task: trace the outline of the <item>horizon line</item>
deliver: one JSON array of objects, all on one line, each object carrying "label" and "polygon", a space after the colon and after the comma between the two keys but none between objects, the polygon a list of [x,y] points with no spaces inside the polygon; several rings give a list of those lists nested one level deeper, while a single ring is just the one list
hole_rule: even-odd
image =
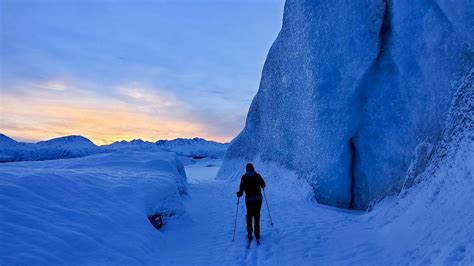
[{"label": "horizon line", "polygon": [[146,139],[139,138],[127,139],[116,140],[109,143],[98,144],[92,139],[84,135],[78,134],[63,135],[42,140],[25,139],[17,136],[12,136],[2,132],[0,134],[17,142],[24,143],[32,144],[36,144],[40,142],[53,140],[53,139],[69,137],[81,137],[85,138],[90,141],[97,146],[105,146],[110,145],[114,143],[123,141],[130,142],[136,140],[140,140],[146,142],[155,143],[159,141],[171,141],[179,139],[201,139],[214,142],[221,144],[229,144],[233,138],[225,142],[213,139],[202,137],[197,136],[193,137],[185,137],[167,138],[163,138],[153,141]]}]

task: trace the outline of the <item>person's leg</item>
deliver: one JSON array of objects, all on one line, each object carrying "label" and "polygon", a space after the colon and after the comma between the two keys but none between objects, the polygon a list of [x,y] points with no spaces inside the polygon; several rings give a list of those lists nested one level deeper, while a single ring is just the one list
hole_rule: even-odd
[{"label": "person's leg", "polygon": [[262,200],[257,200],[259,201],[255,201],[254,210],[254,214],[255,224],[254,228],[255,232],[255,236],[257,240],[260,238],[260,209],[261,211]]},{"label": "person's leg", "polygon": [[247,226],[248,238],[251,239],[252,237],[252,221],[253,211],[253,207],[250,201],[246,201],[246,206],[247,210],[246,221]]}]

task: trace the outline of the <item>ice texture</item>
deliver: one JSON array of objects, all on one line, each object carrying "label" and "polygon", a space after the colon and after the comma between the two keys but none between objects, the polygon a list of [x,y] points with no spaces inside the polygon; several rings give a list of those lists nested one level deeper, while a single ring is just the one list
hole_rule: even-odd
[{"label": "ice texture", "polygon": [[456,85],[474,66],[474,22],[473,18],[474,1],[388,1],[383,26],[381,30],[382,47],[379,56],[361,89],[363,106],[357,131],[353,138],[356,149],[354,168],[354,208],[366,208],[371,202],[399,189],[404,179],[406,171],[414,159],[422,160],[430,154],[416,154],[417,146],[435,146],[443,129]]},{"label": "ice texture", "polygon": [[321,203],[346,208],[366,209],[375,201],[400,189],[409,167],[415,159],[420,160],[429,156],[429,152],[415,156],[415,150],[423,143],[427,146],[436,145],[442,131],[455,86],[453,84],[467,74],[474,64],[473,4],[469,1],[448,2],[444,1],[335,1],[304,1],[288,0],[285,5],[282,29],[269,52],[263,69],[260,88],[251,105],[245,127],[232,142],[227,152],[221,173],[228,173],[233,161],[258,159],[276,162],[287,168],[296,170],[299,176],[307,179],[313,187],[316,199]]}]

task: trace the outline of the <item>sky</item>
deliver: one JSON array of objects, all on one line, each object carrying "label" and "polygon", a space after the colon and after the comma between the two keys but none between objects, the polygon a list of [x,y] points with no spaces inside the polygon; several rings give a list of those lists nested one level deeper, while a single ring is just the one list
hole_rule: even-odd
[{"label": "sky", "polygon": [[84,135],[97,144],[107,144],[119,140],[130,140],[138,138],[151,141],[181,137],[200,137],[225,142],[235,137],[244,126],[250,103],[257,91],[265,58],[281,27],[284,0],[193,0],[156,1],[81,0],[0,0],[0,132],[17,140],[32,142],[68,135]]}]

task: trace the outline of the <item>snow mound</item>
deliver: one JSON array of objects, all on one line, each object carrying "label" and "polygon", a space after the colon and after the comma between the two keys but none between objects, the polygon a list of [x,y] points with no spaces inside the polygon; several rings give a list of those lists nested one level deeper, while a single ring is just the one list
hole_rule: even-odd
[{"label": "snow mound", "polygon": [[186,177],[183,166],[173,153],[117,152],[108,154],[100,154],[79,158],[54,161],[5,163],[0,165],[0,253],[0,265],[14,265],[37,264],[43,265],[58,264],[119,264],[124,265],[148,263],[152,258],[151,254],[158,254],[156,243],[163,241],[167,226],[160,232],[153,227],[147,217],[156,214],[163,214],[171,225],[175,217],[184,215],[181,203],[181,195],[186,192]]},{"label": "snow mound", "polygon": [[244,130],[230,143],[221,172],[231,176],[233,162],[253,160],[260,157],[262,161],[275,162],[286,168],[294,170],[311,184],[318,202],[344,208],[366,209],[384,197],[398,192],[402,188],[406,174],[415,161],[426,161],[439,141],[456,87],[454,83],[460,81],[474,65],[472,14],[469,0],[449,4],[444,1],[421,2],[373,1],[369,3],[358,1],[340,2],[287,0],[285,7],[282,29],[269,52],[263,70],[259,90],[251,105]]}]

